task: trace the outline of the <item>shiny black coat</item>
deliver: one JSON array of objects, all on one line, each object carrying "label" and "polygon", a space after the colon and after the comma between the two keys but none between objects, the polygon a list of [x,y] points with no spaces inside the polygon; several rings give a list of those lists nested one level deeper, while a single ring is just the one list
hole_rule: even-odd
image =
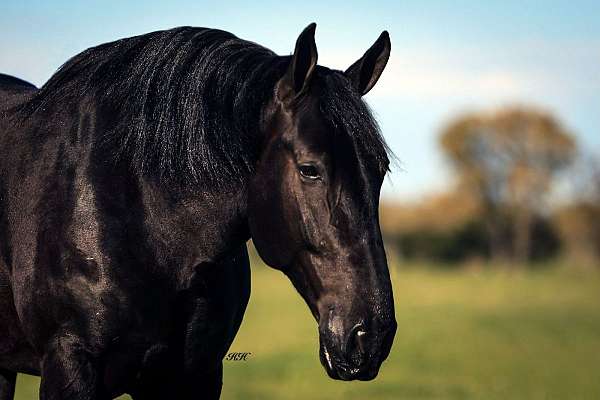
[{"label": "shiny black coat", "polygon": [[[180,189],[177,193],[168,192],[159,184],[130,174],[125,166],[106,163],[107,155],[95,149],[92,140],[102,126],[102,117],[91,107],[83,103],[78,109],[47,109],[48,118],[38,117],[23,124],[14,124],[7,118],[0,120],[0,146],[3,150],[0,164],[0,372],[4,381],[14,380],[14,372],[37,374],[46,371],[42,384],[42,398],[109,398],[128,391],[138,398],[217,398],[221,387],[222,360],[240,324],[250,293],[249,265],[245,242],[249,236],[244,220],[244,192],[239,187],[200,193]],[[7,75],[0,78],[0,103],[4,110],[28,98],[36,89]],[[0,399],[8,399],[9,385],[0,382]]]}]

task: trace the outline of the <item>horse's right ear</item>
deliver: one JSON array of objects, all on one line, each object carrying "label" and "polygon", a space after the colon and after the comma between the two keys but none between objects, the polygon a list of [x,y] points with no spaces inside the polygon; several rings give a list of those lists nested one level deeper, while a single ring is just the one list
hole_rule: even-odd
[{"label": "horse's right ear", "polygon": [[317,64],[318,55],[314,35],[315,35],[316,23],[310,23],[302,32],[297,39],[294,52],[287,71],[282,80],[283,87],[280,87],[280,97],[284,99],[293,99],[306,92],[309,86]]},{"label": "horse's right ear", "polygon": [[361,96],[369,92],[378,80],[382,73],[389,59],[391,48],[391,44],[389,35],[387,31],[383,31],[375,43],[367,51],[362,58],[357,61],[348,68],[345,73]]}]

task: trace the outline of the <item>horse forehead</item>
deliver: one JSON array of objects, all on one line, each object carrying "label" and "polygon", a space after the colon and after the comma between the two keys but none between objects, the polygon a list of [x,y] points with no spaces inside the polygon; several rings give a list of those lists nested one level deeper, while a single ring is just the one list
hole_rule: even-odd
[{"label": "horse forehead", "polygon": [[367,167],[366,163],[361,162],[362,151],[360,149],[360,145],[354,137],[349,133],[342,130],[336,130],[332,125],[331,127],[318,108],[305,110],[302,115],[297,115],[294,132],[293,136],[297,142],[310,151],[315,151],[325,153],[332,157],[337,165],[350,173],[352,171],[361,170],[361,175],[368,175],[368,171],[362,171]]},{"label": "horse forehead", "polygon": [[373,169],[369,157],[361,146],[360,141],[349,132],[331,125],[328,118],[323,114],[319,97],[307,96],[303,105],[289,115],[287,134],[287,140],[296,144],[296,150],[325,154],[332,158],[338,168],[353,176],[353,180],[359,179],[364,180],[359,186],[370,185],[372,180],[377,180],[377,175]]},{"label": "horse forehead", "polygon": [[294,135],[304,146],[321,148],[323,150],[328,150],[330,145],[333,140],[333,130],[327,125],[326,121],[321,115],[318,109],[310,108],[298,112],[294,121]]}]

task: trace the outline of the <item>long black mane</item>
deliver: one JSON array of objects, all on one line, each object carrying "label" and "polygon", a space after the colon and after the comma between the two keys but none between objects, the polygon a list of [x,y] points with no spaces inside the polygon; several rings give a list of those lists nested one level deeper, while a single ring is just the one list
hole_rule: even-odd
[{"label": "long black mane", "polygon": [[[66,62],[21,110],[28,115],[51,108],[53,104],[84,104],[90,101],[112,116],[109,128],[95,139],[109,147],[116,160],[128,160],[137,172],[155,174],[162,178],[174,178],[187,182],[218,184],[238,180],[252,171],[257,159],[260,144],[255,136],[259,128],[261,111],[273,95],[275,84],[285,72],[291,57],[281,57],[260,45],[240,39],[228,32],[203,28],[181,27],[120,40],[88,49]],[[321,110],[334,129],[349,134],[362,150],[364,155],[387,167],[387,149],[369,109],[340,72],[320,68],[321,83],[327,87],[323,90]]]}]

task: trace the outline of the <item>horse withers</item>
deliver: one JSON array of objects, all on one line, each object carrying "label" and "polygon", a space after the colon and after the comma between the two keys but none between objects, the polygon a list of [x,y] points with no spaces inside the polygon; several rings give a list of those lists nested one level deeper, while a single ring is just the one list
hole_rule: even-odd
[{"label": "horse withers", "polygon": [[128,392],[136,399],[184,398],[219,398],[222,384],[222,361],[241,323],[250,292],[250,275],[246,241],[251,238],[264,262],[287,275],[318,321],[321,362],[332,379],[373,380],[390,350],[396,328],[392,291],[378,219],[379,190],[388,168],[388,150],[362,97],[376,84],[389,58],[390,40],[386,31],[361,58],[343,72],[318,66],[313,23],[300,33],[292,56],[278,56],[264,47],[219,30],[185,27],[124,39],[92,48],[70,59],[40,90],[16,78],[0,75],[0,366],[0,400],[12,400],[16,372],[41,375],[41,399],[109,399]]}]

